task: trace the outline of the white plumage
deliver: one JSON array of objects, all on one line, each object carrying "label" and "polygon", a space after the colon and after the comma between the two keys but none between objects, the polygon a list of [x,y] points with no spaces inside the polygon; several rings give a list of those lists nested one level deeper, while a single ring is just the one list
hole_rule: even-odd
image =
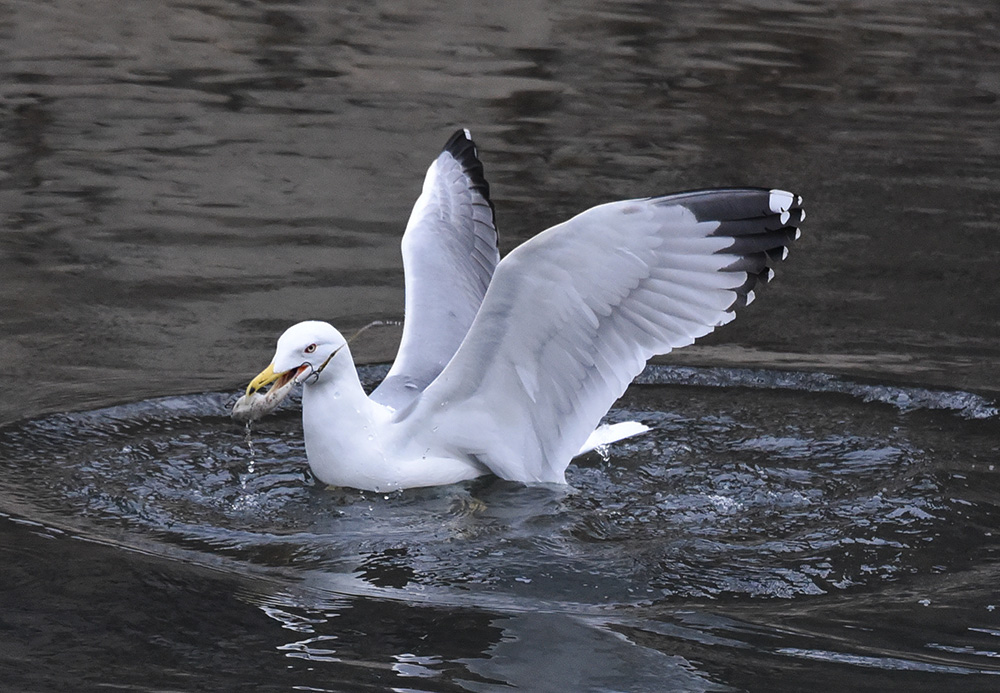
[{"label": "white plumage", "polygon": [[[616,202],[595,207],[534,237],[498,261],[494,214],[482,168],[467,131],[458,131],[430,167],[402,241],[407,294],[404,333],[398,357],[384,383],[368,398],[363,392],[343,336],[324,322],[299,323],[281,336],[272,366],[253,381],[233,412],[237,418],[256,418],[273,409],[295,381],[304,382],[303,417],[309,465],[320,480],[335,485],[381,490],[450,483],[488,473],[518,481],[564,483],[567,464],[579,452],[646,429],[639,424],[594,432],[600,420],[652,356],[686,345],[733,319],[735,309],[753,300],[753,286],[770,278],[769,263],[782,258],[803,217],[800,198],[784,191],[746,188],[702,191]],[[276,379],[275,395],[261,396],[255,391]]]}]

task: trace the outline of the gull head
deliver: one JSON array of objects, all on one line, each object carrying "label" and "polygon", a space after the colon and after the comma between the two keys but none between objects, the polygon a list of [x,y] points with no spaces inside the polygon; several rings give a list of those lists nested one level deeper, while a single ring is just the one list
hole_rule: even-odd
[{"label": "gull head", "polygon": [[[274,357],[270,365],[250,382],[245,393],[233,406],[232,417],[238,421],[254,421],[273,411],[287,396],[296,384],[308,385],[318,381],[327,367],[347,344],[346,339],[330,324],[319,321],[305,321],[288,328],[278,340]],[[262,389],[269,385],[270,389],[262,393]]]}]

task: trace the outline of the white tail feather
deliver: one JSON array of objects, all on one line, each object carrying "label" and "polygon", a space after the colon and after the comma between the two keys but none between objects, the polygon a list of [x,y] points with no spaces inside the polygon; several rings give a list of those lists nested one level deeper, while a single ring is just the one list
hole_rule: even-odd
[{"label": "white tail feather", "polygon": [[600,446],[606,445],[644,433],[650,429],[645,425],[638,422],[631,421],[613,424],[604,424],[598,427],[588,438],[578,454],[583,454],[592,451]]}]

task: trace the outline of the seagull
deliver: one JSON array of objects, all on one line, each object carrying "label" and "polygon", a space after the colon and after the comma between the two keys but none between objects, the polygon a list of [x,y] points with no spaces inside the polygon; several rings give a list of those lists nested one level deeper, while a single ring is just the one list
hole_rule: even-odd
[{"label": "seagull", "polygon": [[253,379],[232,410],[233,419],[249,422],[272,412],[297,384],[302,386],[302,416],[307,459],[315,478],[328,485],[381,492],[454,483],[490,474],[516,482],[566,484],[565,470],[576,455],[648,430],[638,422],[599,426],[600,421],[651,357],[687,345],[734,319],[736,310],[752,302],[756,286],[773,278],[772,265],[785,258],[805,216],[801,197],[783,190],[758,188],[709,189],[607,203],[589,209],[534,236],[500,259],[495,214],[482,164],[469,130],[458,130],[429,167],[400,244],[405,272],[404,327],[397,357],[383,382],[368,396],[363,389],[346,338],[327,322],[307,321],[293,325],[279,337],[272,363]]}]

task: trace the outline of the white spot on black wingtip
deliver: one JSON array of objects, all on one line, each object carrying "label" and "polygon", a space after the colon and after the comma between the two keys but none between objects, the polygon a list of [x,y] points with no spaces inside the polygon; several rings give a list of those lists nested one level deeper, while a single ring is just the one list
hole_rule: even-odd
[{"label": "white spot on black wingtip", "polygon": [[798,240],[801,236],[801,231],[800,229],[796,227],[795,229],[794,240]]},{"label": "white spot on black wingtip", "polygon": [[755,292],[751,290],[747,294],[746,298],[745,303],[746,306],[750,305],[755,299],[756,297]]},{"label": "white spot on black wingtip", "polygon": [[769,208],[772,213],[785,213],[792,207],[796,199],[794,195],[786,191],[775,189],[769,190]]},{"label": "white spot on black wingtip", "polygon": [[796,196],[796,201],[795,206],[800,207],[801,207],[803,203],[803,199],[802,196]]},{"label": "white spot on black wingtip", "polygon": [[782,261],[786,259],[789,253],[788,248],[786,247],[782,247],[782,254],[781,259]]},{"label": "white spot on black wingtip", "polygon": [[[804,209],[800,209],[799,212],[800,212],[799,223],[800,223],[805,220],[806,216],[806,213]],[[801,204],[801,198],[799,198],[799,204]]]},{"label": "white spot on black wingtip", "polygon": [[467,140],[472,141],[472,136],[470,130],[466,128],[463,128],[463,132]]},{"label": "white spot on black wingtip", "polygon": [[736,314],[733,312],[724,312],[723,315],[718,318],[714,325],[716,327],[720,327],[725,325],[731,322],[736,318]]},{"label": "white spot on black wingtip", "polygon": [[769,282],[773,279],[775,275],[774,271],[770,268],[766,268],[766,272],[763,279],[765,283]]}]

